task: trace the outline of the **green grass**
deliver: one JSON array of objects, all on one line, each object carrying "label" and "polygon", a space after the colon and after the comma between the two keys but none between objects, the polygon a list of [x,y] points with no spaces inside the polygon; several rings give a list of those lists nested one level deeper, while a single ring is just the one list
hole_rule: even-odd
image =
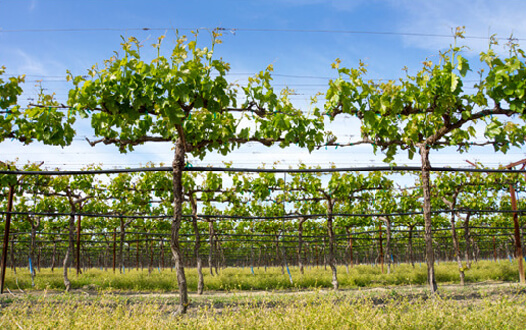
[{"label": "green grass", "polygon": [[[517,266],[506,261],[499,262],[480,261],[466,272],[466,280],[469,284],[464,287],[448,285],[458,283],[458,269],[455,263],[440,263],[436,270],[440,294],[432,297],[427,291],[425,266],[398,265],[388,274],[382,274],[379,267],[361,265],[345,271],[345,267],[338,267],[341,291],[330,290],[331,271],[323,268],[307,268],[304,276],[295,268],[291,268],[293,284],[289,282],[288,273],[281,274],[281,268],[254,269],[254,276],[249,268],[229,268],[221,270],[220,276],[211,276],[205,271],[205,295],[195,295],[197,275],[195,269],[187,269],[189,288],[191,292],[189,313],[184,316],[172,316],[178,305],[178,298],[175,271],[152,272],[132,270],[122,274],[92,269],[78,276],[70,272],[74,293],[59,293],[63,288],[61,270],[52,271],[45,269],[36,275],[34,288],[27,269],[19,269],[16,275],[9,271],[6,284],[12,293],[0,295],[0,329],[228,329],[232,328],[255,329],[332,329],[337,328],[364,329],[478,329],[482,328],[507,329],[523,329],[526,316],[526,290],[514,283],[518,281]],[[495,281],[508,281],[508,284],[495,284]]]},{"label": "green grass", "polygon": [[[303,276],[295,266],[290,268],[293,281],[291,285],[287,272],[281,274],[281,268],[277,267],[264,270],[264,268],[254,268],[254,274],[247,268],[227,268],[221,270],[219,276],[211,276],[206,269],[204,273],[205,291],[278,290],[324,288],[331,288],[331,273],[329,269],[308,267]],[[149,276],[147,271],[128,270],[123,274],[97,269],[91,269],[78,276],[72,271],[69,276],[73,289],[95,290],[146,291],[168,292],[177,290],[177,282],[175,272],[168,269],[160,272],[156,269]],[[338,267],[338,278],[342,289],[350,288],[407,285],[426,285],[426,266],[417,264],[414,268],[407,264],[402,264],[394,267],[390,274],[380,272],[380,267],[361,265],[350,268],[348,274],[344,266]],[[18,269],[16,276],[9,268],[6,278],[6,286],[11,290],[19,289],[26,290],[64,290],[62,270],[57,268],[53,274],[49,269],[44,269],[36,275],[34,288],[32,284],[28,269]],[[500,262],[483,261],[473,264],[471,269],[466,271],[466,282],[471,283],[487,281],[518,281],[518,273],[516,264],[504,260]],[[459,283],[458,269],[456,263],[440,263],[436,268],[437,281],[442,284]],[[186,269],[188,286],[190,291],[196,291],[197,285],[197,273],[195,269]]]}]

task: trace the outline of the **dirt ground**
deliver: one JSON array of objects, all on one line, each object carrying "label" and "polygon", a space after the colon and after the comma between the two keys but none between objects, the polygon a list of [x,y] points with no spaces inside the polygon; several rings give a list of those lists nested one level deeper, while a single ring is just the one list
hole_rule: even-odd
[{"label": "dirt ground", "polygon": [[[292,290],[270,291],[208,291],[199,296],[194,292],[189,292],[189,299],[193,305],[235,304],[242,301],[257,300],[274,300],[278,301],[292,299],[299,296],[314,295],[335,294],[332,289],[320,289],[318,290]],[[462,286],[453,284],[439,285],[438,296],[445,299],[464,300],[472,301],[489,297],[526,295],[526,287],[521,286],[517,283],[488,281],[479,283],[473,283]],[[374,287],[338,290],[337,294],[342,297],[369,298],[376,303],[382,304],[383,300],[397,298],[414,299],[431,297],[427,286],[410,286]],[[177,302],[179,296],[178,292],[147,292],[125,291],[98,291],[87,288],[71,290],[68,295],[79,298],[94,298],[104,295],[126,300],[130,302],[152,300]],[[34,290],[30,291],[12,290],[0,295],[1,301],[23,299],[29,296],[36,299],[46,297],[53,297],[57,298],[65,294],[61,291],[42,291]]]}]

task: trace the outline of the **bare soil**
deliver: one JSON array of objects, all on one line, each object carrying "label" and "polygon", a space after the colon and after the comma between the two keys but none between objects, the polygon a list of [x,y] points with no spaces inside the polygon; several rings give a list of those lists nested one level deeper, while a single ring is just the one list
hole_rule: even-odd
[{"label": "bare soil", "polygon": [[[269,291],[209,291],[199,295],[194,292],[189,292],[189,298],[193,305],[199,305],[217,302],[225,303],[239,301],[245,301],[253,299],[274,300],[293,299],[298,296],[331,294],[335,292],[330,289],[320,289],[318,290],[291,290]],[[490,297],[525,295],[526,287],[521,286],[517,283],[490,281],[467,284],[463,286],[456,284],[439,285],[438,296],[445,299],[464,300],[475,300]],[[339,290],[337,293],[343,297],[369,298],[380,303],[386,299],[400,298],[413,299],[421,298],[425,299],[431,297],[427,286],[399,286],[375,287]],[[135,301],[153,300],[168,301],[177,301],[179,296],[178,292],[148,292],[126,291],[98,291],[91,288],[71,290],[68,295],[80,297],[93,298],[104,295]],[[0,295],[0,301],[16,299],[22,299],[28,296],[36,299],[44,297],[59,297],[65,294],[61,291],[54,291],[34,290],[28,291],[14,290]]]}]

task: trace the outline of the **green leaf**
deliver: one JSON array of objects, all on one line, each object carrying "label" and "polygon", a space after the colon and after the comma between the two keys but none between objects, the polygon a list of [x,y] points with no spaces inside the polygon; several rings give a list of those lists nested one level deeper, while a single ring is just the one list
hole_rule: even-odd
[{"label": "green leaf", "polygon": [[468,71],[470,71],[470,68],[468,63],[467,60],[460,55],[457,55],[457,59],[458,65],[457,63],[457,68],[459,72],[462,77],[465,77]]},{"label": "green leaf", "polygon": [[451,92],[455,92],[459,83],[460,79],[457,75],[452,74],[451,77],[451,89],[450,87]]}]

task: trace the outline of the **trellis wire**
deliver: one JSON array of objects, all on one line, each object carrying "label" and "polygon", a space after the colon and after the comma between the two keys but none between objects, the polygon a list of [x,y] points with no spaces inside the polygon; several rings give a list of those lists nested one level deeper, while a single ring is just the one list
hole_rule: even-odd
[{"label": "trellis wire", "polygon": [[[378,166],[358,167],[336,168],[316,168],[294,169],[280,169],[274,168],[270,169],[260,168],[261,169],[249,168],[221,167],[200,167],[186,166],[183,171],[216,172],[235,172],[266,173],[316,173],[347,172],[396,171],[400,172],[419,171],[423,168],[416,166]],[[110,169],[92,170],[77,170],[55,171],[24,171],[0,170],[0,174],[17,175],[75,175],[108,174],[148,172],[168,172],[173,171],[173,167],[146,167],[144,168]],[[526,169],[517,170],[499,169],[460,168],[444,167],[430,167],[429,172],[471,172],[494,173],[526,173]]]}]

